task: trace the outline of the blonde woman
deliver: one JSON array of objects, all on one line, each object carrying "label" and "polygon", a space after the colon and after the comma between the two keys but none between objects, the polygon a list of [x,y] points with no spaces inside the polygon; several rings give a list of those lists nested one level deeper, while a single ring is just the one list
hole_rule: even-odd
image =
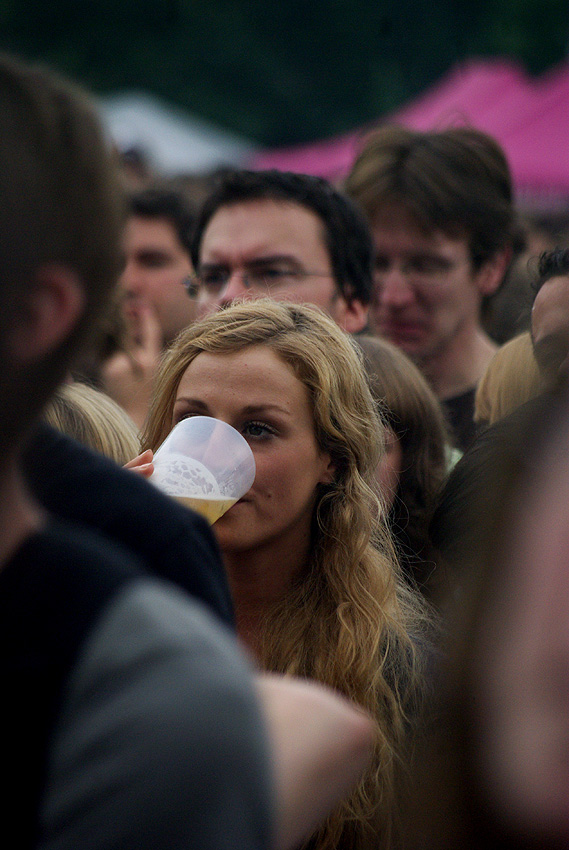
[{"label": "blonde woman", "polygon": [[[420,649],[424,617],[420,601],[401,581],[394,551],[372,483],[383,446],[383,430],[355,344],[336,324],[317,309],[263,300],[234,305],[203,320],[182,333],[163,360],[142,444],[143,448],[156,450],[173,426],[184,417],[204,414],[228,421],[248,439],[255,456],[257,471],[253,488],[214,525],[224,559],[234,601],[238,632],[264,670],[292,674],[326,683],[369,711],[377,720],[374,758],[356,792],[329,819],[309,843],[314,848],[386,848],[394,846],[400,785],[405,770],[399,759],[422,685]],[[141,464],[151,458],[150,453],[141,455]]]},{"label": "blonde woman", "polygon": [[45,422],[70,437],[113,460],[120,465],[126,464],[139,450],[139,432],[133,421],[119,405],[103,392],[82,382],[72,382],[63,385],[57,390],[44,411],[43,418]]},{"label": "blonde woman", "polygon": [[474,419],[479,427],[493,424],[512,412],[544,390],[545,386],[535,357],[530,332],[525,332],[518,335],[500,347],[493,356],[481,378],[475,394],[475,406]]}]

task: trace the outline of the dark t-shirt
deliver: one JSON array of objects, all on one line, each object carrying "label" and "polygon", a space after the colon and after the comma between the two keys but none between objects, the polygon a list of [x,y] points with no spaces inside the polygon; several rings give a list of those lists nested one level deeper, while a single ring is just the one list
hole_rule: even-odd
[{"label": "dark t-shirt", "polygon": [[36,499],[50,512],[61,518],[96,530],[130,550],[154,574],[172,581],[209,606],[225,624],[234,626],[233,608],[229,588],[217,543],[209,525],[204,519],[164,495],[140,476],[117,465],[108,459],[46,425],[40,425],[28,444],[22,461],[26,479]]},{"label": "dark t-shirt", "polygon": [[480,542],[480,526],[489,527],[502,505],[503,500],[511,495],[511,478],[512,474],[531,476],[531,465],[539,455],[538,449],[549,435],[554,433],[566,412],[566,393],[561,388],[557,391],[546,392],[532,399],[480,433],[452,469],[440,494],[430,527],[430,535],[432,543],[453,571],[459,570],[478,549]]},{"label": "dark t-shirt", "polygon": [[447,421],[450,429],[453,446],[464,452],[474,440],[476,436],[476,428],[474,420],[474,403],[476,388],[474,387],[461,394],[442,401],[443,409],[446,415]]}]

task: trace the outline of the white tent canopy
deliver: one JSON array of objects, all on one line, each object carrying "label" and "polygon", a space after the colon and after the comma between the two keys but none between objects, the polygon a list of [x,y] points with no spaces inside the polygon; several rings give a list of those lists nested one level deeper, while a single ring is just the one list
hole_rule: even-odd
[{"label": "white tent canopy", "polygon": [[98,99],[102,119],[113,141],[121,152],[133,149],[139,150],[154,169],[166,176],[206,173],[220,166],[227,165],[239,166],[249,160],[255,150],[255,146],[247,140],[188,114],[146,93],[131,91]]}]

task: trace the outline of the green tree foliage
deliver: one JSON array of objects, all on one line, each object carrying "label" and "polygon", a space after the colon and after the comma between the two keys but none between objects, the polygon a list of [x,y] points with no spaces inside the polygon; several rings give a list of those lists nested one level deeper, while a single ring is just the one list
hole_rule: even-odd
[{"label": "green tree foliage", "polygon": [[569,14],[566,0],[440,0],[435,3],[401,0],[380,3],[365,0],[174,0],[0,0],[0,47],[53,65],[101,94],[131,88],[150,91],[193,112],[268,145],[293,143],[342,132],[374,119],[419,92],[459,60],[471,55],[507,55],[519,59],[529,72],[538,73],[566,56]]}]

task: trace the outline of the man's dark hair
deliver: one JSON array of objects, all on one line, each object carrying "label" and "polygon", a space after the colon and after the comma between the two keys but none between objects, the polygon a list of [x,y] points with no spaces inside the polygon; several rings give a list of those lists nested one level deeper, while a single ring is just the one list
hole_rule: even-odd
[{"label": "man's dark hair", "polygon": [[504,151],[492,137],[476,129],[467,127],[453,127],[437,131],[421,132],[398,126],[383,126],[368,137],[345,182],[345,191],[365,212],[371,222],[383,214],[390,215],[394,209],[404,209],[425,233],[440,231],[451,237],[465,236],[468,240],[473,267],[476,271],[503,246],[512,245],[514,255],[524,249],[524,239],[515,208],[511,175]]},{"label": "man's dark hair", "polygon": [[533,287],[535,296],[544,283],[554,277],[569,275],[569,248],[558,248],[552,250],[543,252],[539,258],[537,273],[538,275]]},{"label": "man's dark hair", "polygon": [[195,223],[196,213],[194,205],[183,192],[173,188],[164,188],[156,186],[151,186],[133,192],[129,198],[129,215],[147,219],[164,219],[172,225],[183,248],[189,255],[191,250],[192,235]]},{"label": "man's dark hair", "polygon": [[191,257],[194,268],[198,268],[201,245],[204,233],[211,219],[220,208],[244,202],[263,200],[300,205],[312,212],[322,221],[325,244],[329,254],[335,280],[342,295],[348,301],[355,298],[365,304],[369,303],[372,290],[373,245],[369,227],[363,214],[347,197],[322,178],[277,170],[257,171],[227,169],[220,171],[214,180],[211,192],[204,202],[199,212],[192,240]]}]

